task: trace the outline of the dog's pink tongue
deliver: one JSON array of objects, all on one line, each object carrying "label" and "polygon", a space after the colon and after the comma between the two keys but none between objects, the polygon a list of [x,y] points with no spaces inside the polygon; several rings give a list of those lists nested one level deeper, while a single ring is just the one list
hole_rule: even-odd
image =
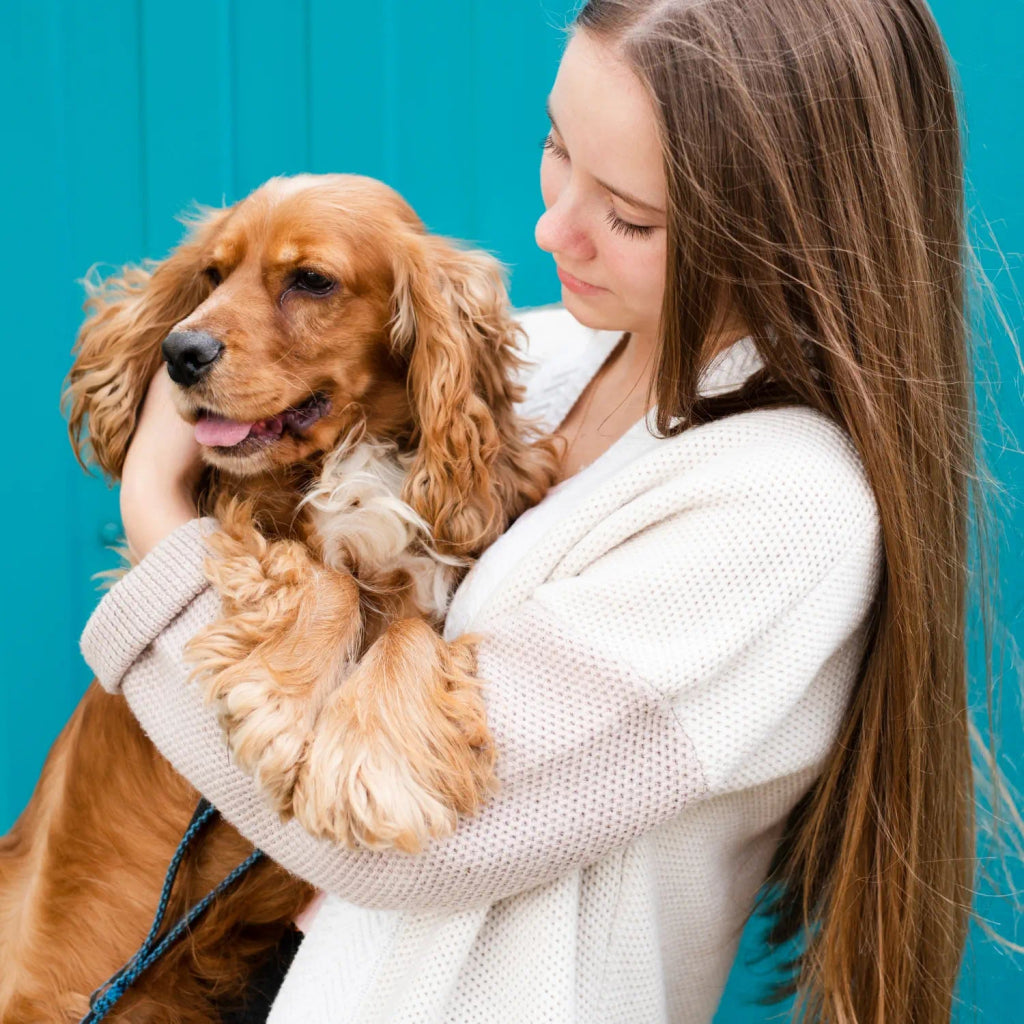
[{"label": "dog's pink tongue", "polygon": [[195,439],[202,445],[229,447],[236,444],[249,435],[252,423],[235,421],[210,414],[207,414],[197,421],[194,432]]}]

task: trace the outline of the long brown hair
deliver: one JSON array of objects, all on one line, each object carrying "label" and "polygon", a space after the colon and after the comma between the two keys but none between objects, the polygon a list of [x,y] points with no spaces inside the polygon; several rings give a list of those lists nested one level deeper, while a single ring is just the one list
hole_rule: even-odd
[{"label": "long brown hair", "polygon": [[[661,435],[757,406],[798,402],[822,411],[845,429],[856,444],[879,504],[885,564],[865,650],[842,727],[821,776],[790,814],[757,904],[771,920],[768,948],[801,938],[804,946],[763,1002],[797,994],[798,1019],[843,1024],[947,1024],[970,920],[976,827],[965,643],[968,584],[969,498],[973,496],[982,552],[988,538],[969,342],[968,243],[957,89],[945,44],[925,0],[588,0],[572,25],[611,47],[647,88],[659,121],[668,187],[667,275],[655,391]],[[766,367],[733,394],[700,399],[697,392],[704,342],[734,316],[748,326]],[[986,658],[986,692],[992,691],[990,658]]]}]

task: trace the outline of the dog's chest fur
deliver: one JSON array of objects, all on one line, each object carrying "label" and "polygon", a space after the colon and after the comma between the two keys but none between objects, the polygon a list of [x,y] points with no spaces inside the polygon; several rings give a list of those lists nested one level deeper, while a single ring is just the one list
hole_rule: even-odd
[{"label": "dog's chest fur", "polygon": [[364,587],[372,591],[377,581],[396,574],[408,574],[412,582],[414,599],[420,613],[440,620],[445,614],[453,589],[466,562],[435,551],[428,524],[400,497],[414,455],[399,453],[391,443],[364,440],[338,446],[325,460],[319,476],[312,482],[300,504],[322,545],[323,562],[333,569],[352,572]]}]

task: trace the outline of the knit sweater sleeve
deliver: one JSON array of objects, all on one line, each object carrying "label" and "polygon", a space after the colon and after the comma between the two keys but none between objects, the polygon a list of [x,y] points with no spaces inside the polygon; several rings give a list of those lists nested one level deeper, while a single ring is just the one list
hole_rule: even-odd
[{"label": "knit sweater sleeve", "polygon": [[805,441],[775,430],[716,445],[712,423],[688,470],[645,490],[572,545],[559,564],[512,612],[487,620],[478,660],[499,761],[500,790],[483,810],[420,854],[346,849],[308,836],[294,820],[283,825],[265,804],[252,781],[231,764],[215,717],[185,680],[183,644],[219,613],[219,597],[202,581],[203,535],[213,522],[198,519],[176,530],[102,598],[82,637],[82,651],[107,690],[120,688],[155,745],[250,840],[295,874],[356,904],[385,908],[461,910],[511,896],[585,865],[706,799],[811,768],[824,754],[821,717],[805,714],[808,707],[830,706],[835,723],[849,694],[833,671],[838,657],[853,663],[879,578],[882,547],[876,502],[853,450],[817,434]]}]

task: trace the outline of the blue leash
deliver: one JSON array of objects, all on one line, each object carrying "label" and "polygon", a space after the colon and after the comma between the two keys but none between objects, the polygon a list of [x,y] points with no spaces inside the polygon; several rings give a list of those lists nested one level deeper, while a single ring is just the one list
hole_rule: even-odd
[{"label": "blue leash", "polygon": [[144,971],[154,963],[173,945],[177,942],[218,896],[220,896],[266,855],[257,849],[202,899],[190,908],[158,944],[156,938],[164,919],[172,888],[181,862],[188,848],[206,824],[218,813],[205,798],[201,798],[191,820],[169,864],[153,924],[148,935],[138,950],[126,964],[91,995],[89,1012],[79,1024],[98,1024]]}]

